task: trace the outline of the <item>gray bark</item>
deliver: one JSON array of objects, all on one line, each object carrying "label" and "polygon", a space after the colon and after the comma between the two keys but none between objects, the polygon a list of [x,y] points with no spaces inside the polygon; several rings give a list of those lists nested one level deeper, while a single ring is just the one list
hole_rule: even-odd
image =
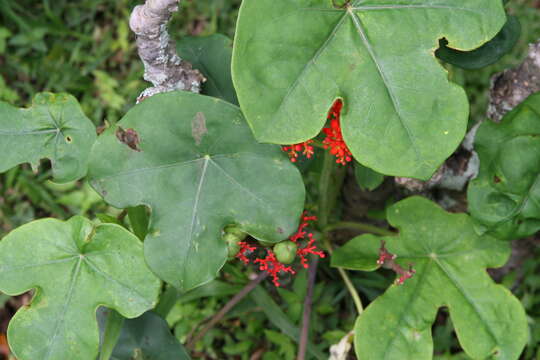
[{"label": "gray bark", "polygon": [[529,45],[529,50],[528,55],[524,62],[519,66],[513,69],[509,69],[493,76],[491,80],[491,85],[489,103],[487,112],[487,116],[495,122],[500,122],[504,115],[525,100],[530,94],[540,91],[540,39],[535,43]]},{"label": "gray bark", "polygon": [[200,72],[192,68],[191,64],[181,59],[176,52],[175,42],[171,39],[167,30],[167,24],[174,12],[178,11],[179,0],[146,0],[145,4],[136,6],[131,14],[130,27],[137,37],[136,41],[139,55],[145,67],[144,79],[150,82],[155,86],[146,89],[139,97],[137,103],[148,97],[159,93],[180,90],[199,92],[201,85],[205,80]]}]

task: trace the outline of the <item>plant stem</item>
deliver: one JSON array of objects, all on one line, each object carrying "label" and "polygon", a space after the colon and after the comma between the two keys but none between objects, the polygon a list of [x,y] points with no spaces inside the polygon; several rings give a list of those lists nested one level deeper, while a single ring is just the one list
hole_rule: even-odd
[{"label": "plant stem", "polygon": [[[333,249],[328,234],[328,232],[336,228],[342,228],[335,225],[328,225],[328,218],[339,192],[330,193],[330,186],[332,179],[333,171],[335,167],[335,161],[333,157],[329,152],[325,152],[325,156],[323,160],[323,167],[321,173],[319,184],[319,203],[318,224],[323,233],[323,241],[328,252],[332,255]],[[359,315],[363,312],[363,306],[359,295],[345,270],[341,268],[337,268],[339,273],[343,280],[352,298]],[[387,235],[391,232],[373,226],[369,226],[370,229],[377,231],[377,233],[385,232],[384,235]],[[337,188],[341,188],[344,176],[337,176]],[[337,224],[351,224],[349,223],[340,223]]]},{"label": "plant stem", "polygon": [[314,139],[312,139],[312,141],[311,145],[313,145],[313,146],[321,149],[325,149],[324,145],[321,141]]},{"label": "plant stem", "polygon": [[394,236],[397,234],[390,230],[378,227],[374,225],[364,223],[356,222],[347,222],[343,221],[328,225],[323,231],[327,232],[339,229],[352,229],[384,236]]},{"label": "plant stem", "polygon": [[298,349],[297,360],[304,360],[307,348],[308,339],[309,337],[310,321],[312,306],[312,301],[315,282],[316,277],[316,273],[319,257],[314,256],[312,260],[311,265],[309,269],[308,280],[308,286],[306,295],[304,303],[302,323],[302,327],[300,335],[299,347]]},{"label": "plant stem", "polygon": [[268,272],[261,272],[256,278],[252,280],[239,292],[217,313],[213,316],[210,320],[198,334],[188,341],[186,348],[193,350],[197,342],[202,339],[207,332],[212,328],[237,304],[246,296],[263,280],[268,276]]},{"label": "plant stem", "polygon": [[326,228],[328,224],[328,220],[329,214],[331,210],[331,205],[329,189],[333,170],[334,170],[335,164],[334,160],[332,156],[329,152],[325,152],[323,160],[323,169],[322,167],[319,183],[318,223],[319,227],[321,230]]},{"label": "plant stem", "polygon": [[356,308],[359,316],[363,313],[363,307],[360,296],[359,295],[357,291],[349,277],[347,273],[343,268],[339,267],[338,266],[338,271],[343,279],[344,282],[352,298]]},{"label": "plant stem", "polygon": [[180,295],[179,291],[174,287],[169,285],[161,295],[158,303],[154,310],[160,316],[165,319],[171,310],[174,306]]},{"label": "plant stem", "polygon": [[110,309],[107,316],[106,325],[103,338],[103,343],[101,349],[99,360],[109,360],[119,338],[124,321],[124,317],[114,310]]},{"label": "plant stem", "polygon": [[[346,271],[340,267],[336,267],[345,284],[352,298],[358,313],[358,316],[362,314],[364,309],[362,304],[361,299],[358,293]],[[332,255],[333,249],[327,234],[326,232],[324,235],[324,243],[326,247],[328,252]]]}]

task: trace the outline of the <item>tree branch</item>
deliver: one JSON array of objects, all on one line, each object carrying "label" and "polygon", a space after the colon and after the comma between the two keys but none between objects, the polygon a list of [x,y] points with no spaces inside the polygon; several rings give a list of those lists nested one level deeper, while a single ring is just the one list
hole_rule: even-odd
[{"label": "tree branch", "polygon": [[528,56],[521,65],[513,69],[509,69],[493,76],[491,80],[491,85],[489,103],[487,113],[488,117],[496,122],[500,122],[503,116],[526,99],[530,94],[540,91],[540,39],[535,43],[529,45],[529,49]]},{"label": "tree branch", "polygon": [[167,24],[174,12],[178,11],[179,0],[146,0],[146,4],[135,6],[130,18],[130,28],[137,36],[138,53],[145,67],[144,79],[150,82],[155,86],[146,89],[139,97],[137,102],[158,93],[180,90],[199,92],[202,83],[206,80],[199,71],[192,68],[191,64],[183,60],[177,55],[174,41],[170,37],[167,31]]}]

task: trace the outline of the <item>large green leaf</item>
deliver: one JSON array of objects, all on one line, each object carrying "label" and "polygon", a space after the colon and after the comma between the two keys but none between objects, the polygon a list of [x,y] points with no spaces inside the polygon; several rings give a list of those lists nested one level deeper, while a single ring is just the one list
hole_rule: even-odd
[{"label": "large green leaf", "polygon": [[73,96],[66,94],[40,93],[34,98],[32,107],[28,109],[20,109],[0,101],[0,162],[0,173],[22,163],[30,163],[33,168],[37,168],[41,159],[46,158],[50,159],[55,180],[59,182],[68,182],[83,177],[87,171],[87,164],[90,150],[96,138],[96,130],[93,124],[83,113],[77,101]]},{"label": "large green leaf", "polygon": [[185,292],[213,279],[227,259],[227,247],[221,236],[222,230],[227,224],[236,223],[244,230],[256,238],[274,242],[282,240],[295,230],[303,208],[304,188],[300,174],[276,145],[260,145],[255,142],[238,108],[221,100],[185,92],[176,92],[153,96],[132,109],[117,125],[126,129],[135,129],[140,139],[139,152],[120,142],[115,134],[119,128],[113,127],[100,136],[92,153],[90,172],[93,185],[109,204],[122,208],[145,204],[152,208],[150,230],[145,241],[145,255],[148,263],[158,276]]},{"label": "large green leaf", "polygon": [[392,285],[386,292],[375,300],[358,319],[355,328],[355,348],[359,359],[409,359],[419,360],[432,358],[433,346],[431,330],[438,308],[447,306],[462,348],[474,359],[484,359],[493,356],[498,359],[517,359],[528,339],[528,328],[524,311],[519,301],[503,285],[496,285],[486,272],[486,268],[499,267],[505,263],[510,253],[508,243],[490,237],[476,235],[472,220],[465,214],[449,214],[425,198],[411,197],[392,206],[388,212],[388,221],[400,230],[399,236],[381,238],[371,235],[357,237],[335,252],[332,258],[332,265],[350,269],[371,271],[376,269],[381,240],[385,240],[388,251],[398,256],[396,260],[403,268],[413,263],[416,274],[401,286]]},{"label": "large green leaf", "polygon": [[468,115],[468,104],[464,91],[448,80],[447,73],[434,56],[440,38],[447,38],[449,47],[464,50],[475,49],[497,34],[507,19],[500,0],[357,0],[341,9],[334,7],[331,0],[244,0],[240,11],[233,55],[233,79],[242,109],[258,140],[282,144],[297,143],[316,136],[325,122],[327,113],[336,98],[343,98],[344,108],[341,119],[344,138],[357,161],[383,174],[427,179],[456,148],[465,134]]},{"label": "large green leaf", "polygon": [[136,237],[120,226],[111,224],[93,225],[88,219],[76,216],[65,222],[54,219],[43,219],[26,224],[7,235],[0,243],[0,290],[11,295],[18,295],[32,289],[37,289],[31,304],[19,310],[9,324],[8,337],[11,348],[18,360],[45,360],[60,359],[95,360],[99,345],[99,336],[95,310],[101,305],[117,310],[123,317],[135,318],[156,305],[160,282],[145,265],[142,244]]},{"label": "large green leaf", "polygon": [[493,232],[496,236],[507,239],[519,238],[533,234],[540,229],[540,141],[540,92],[531,96],[523,103],[505,116],[499,125],[488,120],[480,126],[475,139],[475,150],[479,153],[480,163],[480,169],[478,177],[469,183],[468,194],[469,211],[474,218],[480,222],[487,231]]},{"label": "large green leaf", "polygon": [[[166,321],[153,312],[150,311],[137,318],[124,321],[122,329],[117,343],[112,354],[111,360],[131,360],[135,359],[148,360],[189,360],[190,358],[184,347],[180,344],[176,337],[172,334]],[[100,318],[103,327],[107,316],[111,316],[106,312],[102,312]]]},{"label": "large green leaf", "polygon": [[184,37],[177,43],[177,49],[182,58],[189,62],[204,75],[207,80],[202,87],[203,94],[219,98],[234,104],[238,104],[236,93],[232,83],[231,74],[232,41],[226,36],[219,34],[214,34],[206,37]]}]

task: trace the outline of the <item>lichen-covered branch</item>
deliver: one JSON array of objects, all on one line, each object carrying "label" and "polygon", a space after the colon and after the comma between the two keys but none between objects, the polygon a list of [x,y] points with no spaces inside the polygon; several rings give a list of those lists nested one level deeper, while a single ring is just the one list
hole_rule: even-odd
[{"label": "lichen-covered branch", "polygon": [[136,6],[131,14],[130,27],[137,37],[136,41],[139,55],[145,66],[144,79],[155,85],[147,89],[139,96],[138,102],[145,98],[159,93],[180,90],[199,92],[201,85],[205,80],[200,72],[192,68],[191,64],[183,60],[177,55],[174,41],[170,37],[167,31],[167,24],[172,14],[178,10],[180,0],[146,0],[145,4]]},{"label": "lichen-covered branch", "polygon": [[519,66],[513,69],[509,69],[493,76],[491,80],[491,85],[488,109],[487,112],[488,117],[494,121],[499,122],[506,113],[511,110],[525,100],[530,94],[540,91],[540,39],[536,43],[530,44],[528,55],[524,62]]}]

